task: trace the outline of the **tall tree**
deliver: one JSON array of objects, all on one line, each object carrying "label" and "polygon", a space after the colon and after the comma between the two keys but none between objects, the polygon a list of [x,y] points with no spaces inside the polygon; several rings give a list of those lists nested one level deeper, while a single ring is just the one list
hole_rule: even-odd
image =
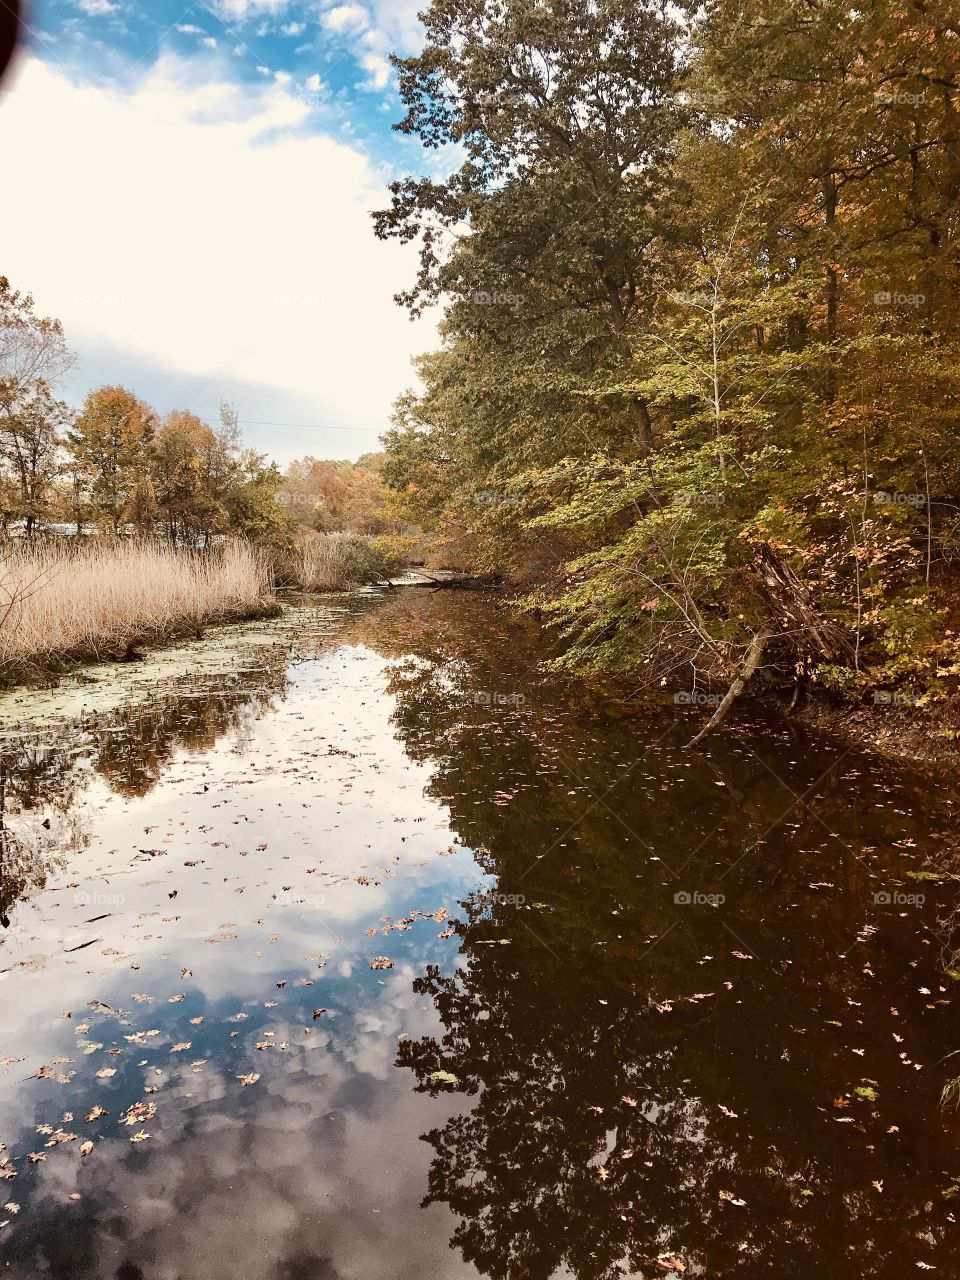
[{"label": "tall tree", "polygon": [[155,429],[156,416],[153,410],[126,388],[107,385],[88,394],[68,438],[68,445],[73,458],[85,475],[90,505],[95,517],[104,520],[116,536],[122,535],[137,508],[138,498],[147,480],[147,450]]}]

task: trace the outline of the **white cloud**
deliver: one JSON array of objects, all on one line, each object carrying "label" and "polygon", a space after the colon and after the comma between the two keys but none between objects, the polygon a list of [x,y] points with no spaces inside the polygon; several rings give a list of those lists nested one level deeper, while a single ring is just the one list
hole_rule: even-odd
[{"label": "white cloud", "polygon": [[[48,65],[26,56],[6,83],[0,113],[0,146],[10,171],[30,176],[21,199],[0,204],[0,241],[8,247],[5,268],[15,286],[34,292],[39,311],[62,318],[70,343],[84,351],[129,350],[131,365],[147,358],[170,371],[171,402],[181,399],[180,380],[208,382],[212,394],[243,381],[276,388],[277,398],[311,405],[315,423],[385,426],[393,398],[414,380],[408,358],[436,342],[432,324],[413,324],[391,300],[416,274],[413,247],[379,242],[373,235],[368,212],[387,203],[381,182],[366,157],[328,136],[302,134],[311,107],[272,80],[258,89],[198,79],[195,65],[167,54],[126,98],[100,87],[74,85]],[[151,198],[133,209],[106,194],[101,180],[107,156],[122,165],[129,190],[150,190]]]},{"label": "white cloud", "polygon": [[360,62],[362,66],[368,73],[368,79],[362,87],[378,90],[385,88],[389,80],[391,70],[389,62],[383,56],[373,53],[365,53],[360,56]]},{"label": "white cloud", "polygon": [[314,73],[306,79],[306,87],[310,92],[317,93],[321,92],[325,86],[319,74]]},{"label": "white cloud", "polygon": [[177,24],[176,29],[179,32],[183,34],[194,35],[203,35],[204,33],[203,29],[193,24],[186,23],[184,24]]},{"label": "white cloud", "polygon": [[291,22],[282,26],[281,31],[284,36],[295,37],[303,33],[306,29],[306,24],[302,22]]},{"label": "white cloud", "polygon": [[89,16],[97,16],[109,14],[115,12],[119,6],[109,0],[76,0],[77,6],[81,11]]},{"label": "white cloud", "polygon": [[333,32],[356,31],[364,29],[368,24],[368,16],[366,10],[354,3],[339,4],[323,14],[321,20],[324,27]]},{"label": "white cloud", "polygon": [[243,20],[252,16],[264,13],[276,14],[282,11],[288,6],[289,0],[213,0],[213,7],[220,16],[226,19]]},{"label": "white cloud", "polygon": [[293,77],[291,73],[284,70],[278,70],[274,72],[274,79],[280,86],[290,83]]},{"label": "white cloud", "polygon": [[211,36],[207,36],[202,39],[201,44],[209,48],[217,48],[217,41],[215,37]]}]

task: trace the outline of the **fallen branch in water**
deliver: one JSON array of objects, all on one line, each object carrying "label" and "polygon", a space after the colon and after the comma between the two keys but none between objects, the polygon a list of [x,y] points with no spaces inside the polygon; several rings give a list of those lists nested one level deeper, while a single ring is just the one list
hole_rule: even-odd
[{"label": "fallen branch in water", "polygon": [[707,723],[687,744],[687,750],[694,747],[714,728],[723,720],[730,708],[760,664],[766,644],[770,638],[769,634],[761,632],[754,635],[750,642],[744,659],[726,694]]},{"label": "fallen branch in water", "polygon": [[446,589],[479,590],[497,585],[501,579],[494,575],[465,575],[448,578],[435,578],[429,575],[424,575],[424,580],[403,584],[412,587],[428,587],[434,590]]}]

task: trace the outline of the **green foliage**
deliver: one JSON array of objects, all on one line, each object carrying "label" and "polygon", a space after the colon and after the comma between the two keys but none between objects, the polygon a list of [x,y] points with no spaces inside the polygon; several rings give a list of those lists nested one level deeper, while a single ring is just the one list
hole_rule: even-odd
[{"label": "green foliage", "polygon": [[957,150],[959,32],[944,6],[868,6],[721,0],[684,10],[606,0],[586,8],[508,0],[501,6],[434,0],[425,17],[428,44],[419,57],[398,62],[406,115],[399,128],[432,146],[458,144],[464,163],[447,177],[396,182],[391,208],[377,215],[377,233],[421,243],[421,275],[404,301],[413,309],[444,297],[443,348],[420,361],[423,391],[400,400],[383,471],[411,517],[475,565],[538,581],[534,602],[570,640],[563,662],[664,680],[683,668],[733,675],[754,636],[768,637],[768,663],[786,677],[818,668],[821,684],[857,698],[875,681],[904,681],[919,692],[952,689],[959,673],[945,605],[955,594],[960,538],[960,449],[960,162]]}]

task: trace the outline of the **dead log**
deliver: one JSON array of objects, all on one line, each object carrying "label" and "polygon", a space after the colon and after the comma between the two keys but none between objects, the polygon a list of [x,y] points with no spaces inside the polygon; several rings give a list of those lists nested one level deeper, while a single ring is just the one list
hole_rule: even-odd
[{"label": "dead log", "polygon": [[436,578],[426,575],[422,581],[412,582],[403,585],[411,587],[425,587],[435,590],[447,589],[456,590],[480,590],[497,585],[500,580],[494,575],[465,575],[448,578]]},{"label": "dead log", "polygon": [[767,633],[760,632],[753,636],[747,649],[744,659],[724,697],[707,723],[687,744],[687,749],[694,748],[714,728],[723,720],[730,708],[760,664],[767,643],[770,637]]}]

